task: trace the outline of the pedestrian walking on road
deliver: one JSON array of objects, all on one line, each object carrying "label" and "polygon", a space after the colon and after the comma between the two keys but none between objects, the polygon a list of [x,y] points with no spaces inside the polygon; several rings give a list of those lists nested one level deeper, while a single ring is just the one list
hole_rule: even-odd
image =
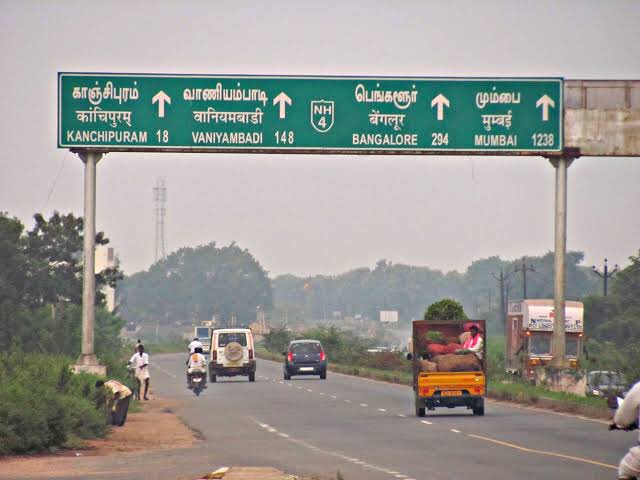
[{"label": "pedestrian walking on road", "polygon": [[142,390],[142,384],[145,386],[143,399],[148,401],[148,391],[150,379],[149,371],[148,367],[149,363],[149,358],[148,354],[144,352],[144,347],[141,343],[138,347],[138,352],[133,355],[129,361],[129,364],[135,368],[135,375],[138,385],[138,389],[136,399],[140,401],[140,393]]},{"label": "pedestrian walking on road", "polygon": [[123,426],[126,420],[130,401],[132,394],[131,390],[126,386],[116,380],[110,380],[105,382],[99,379],[95,384],[96,388],[105,388],[107,395],[107,400],[106,404],[109,412],[109,425]]},{"label": "pedestrian walking on road", "polygon": [[[610,425],[610,429],[634,430],[638,428],[638,424],[640,409],[640,382],[637,382],[627,394],[615,414],[613,423]],[[640,476],[640,446],[637,445],[630,448],[628,452],[622,459],[619,464],[618,479],[634,479]]]}]

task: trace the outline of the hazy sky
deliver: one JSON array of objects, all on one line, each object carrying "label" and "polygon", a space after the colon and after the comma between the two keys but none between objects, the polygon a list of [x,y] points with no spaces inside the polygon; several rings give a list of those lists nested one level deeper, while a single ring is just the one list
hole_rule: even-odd
[{"label": "hazy sky", "polygon": [[[489,2],[277,1],[56,1],[0,0],[0,208],[31,226],[34,211],[82,213],[83,165],[75,155],[56,148],[57,71],[272,74],[330,74],[420,76],[561,76],[569,78],[640,79],[640,1],[493,1]],[[98,166],[98,228],[108,233],[127,273],[147,268],[154,259],[154,224],[152,190],[156,177],[165,177],[168,185],[167,250],[215,241],[224,245],[234,240],[251,251],[271,274],[337,273],[359,266],[373,266],[378,259],[463,271],[472,260],[497,254],[509,259],[524,254],[541,254],[553,248],[554,170],[546,159],[534,157],[311,156],[117,153],[107,155]],[[586,251],[586,264],[600,263],[606,255],[612,263],[623,263],[640,248],[640,158],[586,158],[575,161],[569,171],[568,248]]]}]

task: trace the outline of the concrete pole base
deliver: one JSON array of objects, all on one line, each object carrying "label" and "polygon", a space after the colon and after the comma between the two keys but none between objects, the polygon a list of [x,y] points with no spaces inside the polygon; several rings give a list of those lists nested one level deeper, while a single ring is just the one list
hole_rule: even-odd
[{"label": "concrete pole base", "polygon": [[99,364],[97,357],[93,354],[81,354],[78,359],[76,364],[72,366],[73,373],[89,373],[97,375],[106,376],[106,366]]}]

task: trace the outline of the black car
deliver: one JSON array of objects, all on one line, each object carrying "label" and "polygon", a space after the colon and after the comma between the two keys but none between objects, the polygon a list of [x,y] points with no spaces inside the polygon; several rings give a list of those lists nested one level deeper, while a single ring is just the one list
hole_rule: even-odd
[{"label": "black car", "polygon": [[326,379],[327,367],[327,362],[326,355],[320,342],[316,340],[297,340],[291,342],[286,352],[283,353],[285,357],[284,368],[284,380],[290,380],[293,375],[319,375],[321,379]]}]

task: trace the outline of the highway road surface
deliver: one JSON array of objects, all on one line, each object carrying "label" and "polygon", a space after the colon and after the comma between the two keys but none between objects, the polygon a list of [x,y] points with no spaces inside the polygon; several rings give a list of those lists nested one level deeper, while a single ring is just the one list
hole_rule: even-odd
[{"label": "highway road surface", "polygon": [[[152,358],[152,381],[158,394],[179,399],[179,413],[189,424],[202,432],[206,439],[202,445],[172,460],[173,467],[182,462],[190,464],[187,470],[200,471],[206,466],[236,465],[251,466],[273,466],[291,473],[334,475],[339,469],[347,480],[364,479],[457,479],[466,478],[494,480],[523,478],[530,479],[597,479],[616,478],[616,466],[620,458],[637,439],[636,434],[625,432],[608,432],[606,422],[585,419],[533,409],[488,402],[485,417],[474,417],[464,409],[439,410],[423,419],[414,416],[411,388],[331,373],[324,382],[314,377],[295,377],[290,381],[283,381],[281,364],[259,360],[256,382],[251,384],[243,377],[220,380],[196,398],[184,385],[184,355],[159,355]],[[172,472],[163,471],[153,478],[177,478]]]}]

